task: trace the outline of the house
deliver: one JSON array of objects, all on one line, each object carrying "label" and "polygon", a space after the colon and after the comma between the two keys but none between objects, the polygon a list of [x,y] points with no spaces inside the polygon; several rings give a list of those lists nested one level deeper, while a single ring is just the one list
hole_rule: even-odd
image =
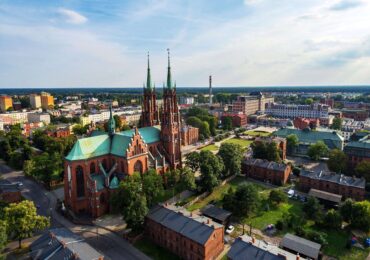
[{"label": "house", "polygon": [[282,185],[286,184],[288,180],[291,173],[291,166],[280,163],[276,163],[276,162],[259,159],[255,159],[249,158],[251,159],[245,159],[242,163],[242,173],[248,177],[262,181],[271,183],[275,185]]},{"label": "house", "polygon": [[31,259],[37,260],[52,259],[75,260],[103,260],[104,256],[92,247],[80,236],[73,233],[69,230],[65,228],[55,228],[50,230],[42,235],[30,245],[30,255]]},{"label": "house", "polygon": [[319,259],[320,249],[321,249],[321,245],[312,241],[302,238],[298,236],[287,233],[283,238],[280,244],[280,247],[294,253],[298,253],[300,256],[307,257],[313,259]]},{"label": "house", "polygon": [[224,250],[224,226],[213,221],[209,218],[189,212],[182,208],[171,205],[158,205],[151,209],[145,220],[145,234],[155,243],[169,250],[183,259],[215,259]]},{"label": "house", "polygon": [[214,221],[225,226],[227,226],[230,220],[232,213],[228,211],[221,208],[215,206],[211,204],[208,204],[208,205],[201,209],[201,214],[205,216],[212,219]]},{"label": "house", "polygon": [[362,133],[363,137],[362,138],[358,140],[350,141],[344,148],[344,152],[348,157],[348,163],[349,169],[354,169],[357,165],[359,163],[362,161],[370,161],[370,135],[368,134],[364,135],[364,133]]}]

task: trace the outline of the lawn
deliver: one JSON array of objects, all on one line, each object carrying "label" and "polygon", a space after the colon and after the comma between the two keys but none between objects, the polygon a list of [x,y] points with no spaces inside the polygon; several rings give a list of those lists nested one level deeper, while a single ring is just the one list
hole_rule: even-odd
[{"label": "lawn", "polygon": [[145,238],[143,238],[135,243],[134,246],[141,251],[155,260],[165,260],[180,259],[180,258],[163,248],[155,244],[149,240]]},{"label": "lawn", "polygon": [[238,144],[242,146],[244,148],[251,146],[249,145],[254,141],[248,140],[237,138],[230,138],[232,139],[228,139],[223,142],[224,143],[229,143]]},{"label": "lawn", "polygon": [[271,133],[260,131],[255,131],[252,130],[244,132],[244,134],[252,136],[270,136],[271,134]]},{"label": "lawn", "polygon": [[217,145],[211,144],[209,145],[208,145],[200,149],[202,151],[216,151],[220,148],[216,146]]}]

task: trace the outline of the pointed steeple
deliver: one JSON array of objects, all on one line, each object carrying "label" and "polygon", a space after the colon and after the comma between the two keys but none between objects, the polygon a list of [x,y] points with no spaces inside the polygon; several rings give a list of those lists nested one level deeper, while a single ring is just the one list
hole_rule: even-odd
[{"label": "pointed steeple", "polygon": [[167,80],[167,88],[170,89],[173,87],[172,84],[171,72],[170,61],[170,51],[171,50],[167,49],[168,55],[168,65]]},{"label": "pointed steeple", "polygon": [[148,61],[147,74],[147,78],[146,89],[151,90],[152,90],[152,85],[151,78],[150,67],[149,52],[148,53]]},{"label": "pointed steeple", "polygon": [[111,104],[109,109],[110,111],[110,116],[108,122],[108,132],[111,137],[115,132],[116,124],[115,126],[115,121],[113,117],[112,109],[112,105]]}]

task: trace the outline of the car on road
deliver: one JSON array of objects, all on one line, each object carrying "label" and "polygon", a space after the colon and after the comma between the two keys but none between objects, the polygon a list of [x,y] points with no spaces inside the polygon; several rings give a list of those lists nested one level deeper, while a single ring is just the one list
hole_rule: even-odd
[{"label": "car on road", "polygon": [[231,234],[235,229],[236,228],[232,225],[229,225],[226,230],[227,235],[228,234]]}]

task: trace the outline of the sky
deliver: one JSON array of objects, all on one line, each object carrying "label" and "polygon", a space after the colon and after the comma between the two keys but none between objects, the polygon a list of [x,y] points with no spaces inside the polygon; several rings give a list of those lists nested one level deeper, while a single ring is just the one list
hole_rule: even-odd
[{"label": "sky", "polygon": [[171,53],[171,64],[173,78],[179,87],[208,86],[208,75],[213,75],[214,86],[262,86],[357,85],[370,84],[370,1],[364,0],[148,0],[0,0],[0,88],[35,87],[141,87],[146,79],[147,53],[150,52],[152,78],[156,86],[161,86],[166,79],[167,47]]}]

